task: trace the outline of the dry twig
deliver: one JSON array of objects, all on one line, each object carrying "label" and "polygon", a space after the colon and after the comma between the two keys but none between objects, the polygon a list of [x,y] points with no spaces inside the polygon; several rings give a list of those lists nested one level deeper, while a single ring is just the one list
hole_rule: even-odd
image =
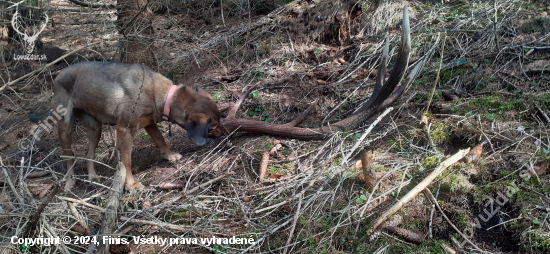
[{"label": "dry twig", "polygon": [[458,152],[444,161],[432,172],[421,182],[417,185],[410,191],[400,200],[389,209],[383,214],[374,222],[372,227],[367,231],[367,234],[371,234],[388,218],[396,212],[423,190],[441,173],[448,167],[452,165],[458,161],[466,155],[470,149],[465,149]]}]

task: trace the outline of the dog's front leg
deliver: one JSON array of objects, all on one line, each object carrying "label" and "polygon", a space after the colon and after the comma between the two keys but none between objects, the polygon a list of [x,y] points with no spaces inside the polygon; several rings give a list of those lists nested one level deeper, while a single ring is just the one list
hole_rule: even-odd
[{"label": "dog's front leg", "polygon": [[181,159],[182,157],[183,156],[178,153],[172,152],[168,147],[161,133],[156,124],[153,124],[146,126],[145,129],[152,139],[155,144],[160,150],[161,153],[164,158],[171,161],[175,161]]},{"label": "dog's front leg", "polygon": [[129,190],[142,189],[143,185],[135,180],[132,174],[131,167],[132,165],[131,156],[133,144],[133,138],[136,132],[136,130],[132,128],[129,128],[117,126],[116,128],[117,134],[117,145],[119,146],[121,159],[122,163],[125,165],[126,169],[125,187]]}]

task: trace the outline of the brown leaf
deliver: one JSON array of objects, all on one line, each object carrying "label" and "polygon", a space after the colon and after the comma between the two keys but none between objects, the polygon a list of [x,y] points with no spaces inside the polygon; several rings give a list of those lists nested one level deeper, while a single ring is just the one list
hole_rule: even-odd
[{"label": "brown leaf", "polygon": [[317,82],[318,85],[328,85],[328,82],[327,82],[323,80],[318,79]]},{"label": "brown leaf", "polygon": [[88,235],[86,229],[79,224],[76,224],[71,227],[72,232],[73,231],[79,233],[83,235]]},{"label": "brown leaf", "polygon": [[272,179],[278,179],[282,177],[284,177],[284,175],[276,173],[275,173],[271,175],[270,178],[270,179],[274,180]]},{"label": "brown leaf", "polygon": [[55,184],[52,183],[44,185],[44,189],[43,190],[39,192],[38,197],[40,199],[44,198],[48,193],[54,185]]},{"label": "brown leaf", "polygon": [[464,158],[465,161],[469,163],[476,163],[481,157],[483,150],[483,145],[489,141],[486,140],[472,149],[470,152],[468,152]]},{"label": "brown leaf", "polygon": [[143,210],[144,209],[147,209],[151,207],[152,206],[150,201],[144,201],[142,205]]},{"label": "brown leaf", "polygon": [[532,176],[536,176],[534,175],[536,172],[536,175],[541,176],[546,174],[549,164],[547,162],[543,162],[533,167],[535,172],[529,171],[529,172]]},{"label": "brown leaf", "polygon": [[338,57],[338,62],[343,65],[349,64],[341,57],[339,59]]},{"label": "brown leaf", "polygon": [[245,196],[244,198],[243,196],[243,201],[245,202],[249,202],[253,200],[253,197],[249,196]]},{"label": "brown leaf", "polygon": [[377,75],[377,70],[373,70],[370,74],[371,77],[376,77]]}]

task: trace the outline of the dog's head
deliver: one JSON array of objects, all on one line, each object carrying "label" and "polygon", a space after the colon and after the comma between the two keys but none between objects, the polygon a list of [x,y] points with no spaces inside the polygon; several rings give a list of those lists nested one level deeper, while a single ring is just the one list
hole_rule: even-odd
[{"label": "dog's head", "polygon": [[180,86],[176,92],[173,103],[171,105],[171,112],[170,117],[171,121],[176,123],[186,130],[190,139],[196,144],[200,146],[204,145],[208,138],[217,138],[224,134],[224,132],[220,122],[220,113],[214,100],[209,93],[202,89],[198,88],[193,88],[185,86]]}]

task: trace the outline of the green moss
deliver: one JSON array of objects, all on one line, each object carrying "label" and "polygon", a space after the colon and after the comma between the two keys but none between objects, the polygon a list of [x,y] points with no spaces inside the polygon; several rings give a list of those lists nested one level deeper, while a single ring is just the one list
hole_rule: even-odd
[{"label": "green moss", "polygon": [[[451,70],[441,71],[440,76],[440,84],[444,84],[450,81],[453,77],[460,76],[464,75],[466,71],[463,69],[457,69],[459,70],[453,69],[449,69]],[[439,96],[439,93],[435,93],[438,94]]]},{"label": "green moss", "polygon": [[443,182],[442,188],[442,192],[454,192],[458,190],[461,185],[462,179],[458,174],[460,174],[456,171],[444,171],[441,176],[437,177]]},{"label": "green moss", "polygon": [[435,240],[431,239],[433,240],[425,241],[420,245],[415,253],[421,253],[440,254],[446,254],[447,252],[442,248],[442,244],[450,244],[440,240]]},{"label": "green moss", "polygon": [[430,170],[435,168],[439,163],[439,161],[437,157],[433,156],[432,157],[428,157],[421,163],[422,167],[426,170]]},{"label": "green moss", "polygon": [[532,247],[540,250],[546,253],[550,253],[550,233],[546,232],[532,231],[533,232],[529,232],[530,242],[532,243]]},{"label": "green moss", "polygon": [[469,226],[469,221],[468,223],[469,216],[468,212],[464,211],[459,211],[455,213],[452,219],[452,220],[459,229],[462,230]]},{"label": "green moss", "polygon": [[[480,98],[479,99],[471,100],[460,99],[454,102],[452,110],[458,111],[461,114],[465,114],[472,111],[476,111],[480,113],[490,113],[503,114],[510,111],[523,111],[527,109],[527,105],[526,101],[518,97],[507,98],[503,97],[493,94],[493,95]],[[550,96],[548,99],[548,105],[550,105]]]},{"label": "green moss", "polygon": [[448,134],[447,136],[448,131],[448,127],[446,124],[442,123],[433,123],[431,126],[430,131],[430,135],[434,143],[438,144],[442,143],[447,140]]}]

